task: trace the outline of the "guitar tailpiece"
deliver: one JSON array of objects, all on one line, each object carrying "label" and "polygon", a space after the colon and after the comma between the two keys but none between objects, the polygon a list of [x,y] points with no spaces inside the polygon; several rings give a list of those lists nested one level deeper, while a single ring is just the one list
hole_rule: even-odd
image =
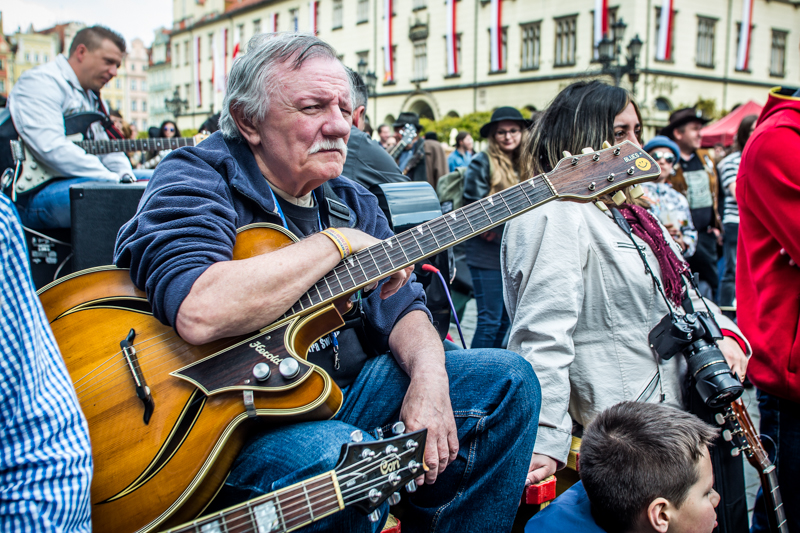
[{"label": "guitar tailpiece", "polygon": [[251,418],[258,418],[257,412],[254,403],[254,394],[252,390],[244,390],[243,393],[243,402],[245,406],[247,415]]}]

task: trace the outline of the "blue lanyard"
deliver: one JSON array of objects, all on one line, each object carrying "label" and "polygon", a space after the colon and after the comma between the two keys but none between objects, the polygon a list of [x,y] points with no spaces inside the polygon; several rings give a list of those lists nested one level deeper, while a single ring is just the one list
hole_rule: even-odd
[{"label": "blue lanyard", "polygon": [[[286,218],[282,209],[278,201],[274,192],[268,183],[268,188],[271,194],[273,202],[276,207],[279,216],[285,229],[289,230]],[[315,192],[311,191],[318,208],[317,210],[319,231],[322,231],[324,229],[321,222],[320,211],[320,203],[317,201]]]}]

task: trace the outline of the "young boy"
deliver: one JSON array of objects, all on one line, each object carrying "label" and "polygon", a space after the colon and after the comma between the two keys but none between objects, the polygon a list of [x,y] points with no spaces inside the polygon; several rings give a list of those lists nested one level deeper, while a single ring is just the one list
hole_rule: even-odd
[{"label": "young boy", "polygon": [[591,533],[616,532],[622,533],[667,532],[711,533],[717,524],[715,509],[721,499],[713,488],[714,480],[708,447],[718,433],[717,429],[703,422],[692,414],[662,405],[631,402],[624,402],[605,410],[585,429],[580,450],[580,469],[581,481],[532,518],[525,528],[526,533],[556,531]]}]

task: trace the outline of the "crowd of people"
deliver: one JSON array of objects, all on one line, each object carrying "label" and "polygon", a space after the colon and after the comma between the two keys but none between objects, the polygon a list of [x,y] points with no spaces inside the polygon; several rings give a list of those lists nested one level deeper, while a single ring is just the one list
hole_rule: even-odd
[{"label": "crowd of people", "polygon": [[[791,454],[800,444],[800,305],[800,210],[800,90],[773,89],[761,115],[744,118],[729,156],[701,149],[703,117],[695,108],[677,110],[658,134],[646,140],[639,105],[629,91],[597,80],[572,82],[544,110],[528,118],[514,107],[498,106],[478,133],[486,148],[476,154],[473,136],[459,131],[450,150],[409,111],[369,134],[366,87],[361,76],[344,66],[331,46],[311,34],[266,34],[253,37],[232,66],[217,131],[199,145],[149,154],[87,155],[63,135],[63,115],[80,110],[108,113],[116,131],[93,125],[95,139],[137,135],[104,106],[98,90],[114,76],[125,51],[125,41],[110,29],[95,26],[79,31],[66,56],[22,75],[8,101],[19,136],[59,176],[11,201],[0,197],[0,245],[3,249],[0,360],[3,435],[0,453],[0,529],[19,531],[90,531],[91,433],[28,275],[21,228],[69,227],[69,185],[90,180],[124,181],[147,168],[148,183],[135,217],[119,230],[114,260],[146,294],[154,316],[189,344],[201,345],[252,333],[274,322],[340,262],[358,254],[388,253],[391,270],[378,284],[353,292],[343,325],[310,345],[307,360],[326,372],[342,393],[342,406],[329,420],[256,427],[205,512],[224,509],[331,470],[355,430],[371,442],[401,420],[408,430],[427,429],[423,469],[409,493],[402,524],[403,531],[510,531],[524,487],[544,480],[566,466],[573,435],[582,436],[579,460],[580,481],[528,522],[525,531],[742,532],[749,530],[742,459],[714,426],[723,408],[708,397],[734,398],[708,384],[719,382],[736,391],[748,376],[758,390],[762,425],[783,495],[788,531],[800,532],[800,464]],[[563,157],[629,141],[661,167],[656,181],[587,203],[551,201],[470,238],[464,246],[478,314],[470,349],[440,339],[420,283],[394,246],[400,246],[369,187],[388,182],[457,183],[461,191],[447,216],[455,223],[494,202],[494,195],[550,172]],[[293,244],[233,262],[238,229],[253,223],[270,223],[300,238]],[[303,531],[382,531],[389,508],[384,502],[370,521],[352,507],[313,521]],[[651,334],[669,322],[716,324],[667,353],[655,349]],[[751,530],[768,531],[771,511],[760,493]],[[708,383],[698,373],[711,364],[724,370]],[[180,137],[176,123],[165,121],[158,136]],[[717,303],[736,310],[736,320],[722,312]],[[723,275],[718,272],[719,247],[724,250]]]}]

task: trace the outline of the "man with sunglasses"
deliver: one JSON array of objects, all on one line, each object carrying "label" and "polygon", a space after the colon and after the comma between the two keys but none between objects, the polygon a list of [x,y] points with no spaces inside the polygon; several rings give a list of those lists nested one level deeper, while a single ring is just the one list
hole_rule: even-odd
[{"label": "man with sunglasses", "polygon": [[645,191],[645,198],[651,205],[650,210],[665,226],[682,249],[685,258],[692,257],[696,249],[697,233],[692,220],[689,204],[685,196],[676,191],[670,182],[670,178],[675,174],[674,165],[680,154],[680,150],[677,144],[669,138],[662,136],[656,136],[645,144],[644,148],[658,163],[661,169],[661,174],[656,181],[642,184]]}]

